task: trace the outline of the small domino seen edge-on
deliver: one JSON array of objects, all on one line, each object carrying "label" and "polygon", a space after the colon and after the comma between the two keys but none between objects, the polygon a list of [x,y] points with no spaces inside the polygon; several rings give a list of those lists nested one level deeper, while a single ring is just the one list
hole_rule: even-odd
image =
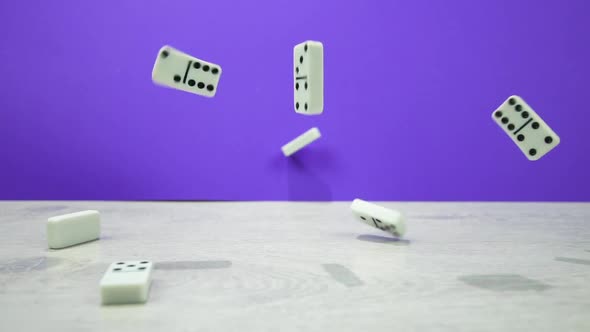
[{"label": "small domino seen edge-on", "polygon": [[100,236],[100,215],[98,211],[92,210],[82,211],[53,217],[49,218],[46,225],[48,246],[52,249],[59,249],[98,239]]},{"label": "small domino seen edge-on", "polygon": [[151,282],[151,278],[153,267],[153,263],[149,261],[146,260],[142,261],[120,261],[111,264],[100,281],[100,286],[101,300],[103,305],[114,304],[122,304],[145,303],[148,299]]},{"label": "small domino seen edge-on", "polygon": [[317,115],[323,113],[324,105],[324,60],[323,43],[316,41],[306,41],[295,46],[293,51],[294,57],[294,107],[296,113],[308,115]]},{"label": "small domino seen edge-on", "polygon": [[526,102],[520,96],[514,95],[508,98],[501,106],[492,113],[492,118],[512,140],[529,160],[536,161],[545,155],[557,146],[560,142],[560,138]]},{"label": "small domino seen edge-on", "polygon": [[215,96],[222,71],[220,66],[197,58],[182,52],[169,46],[165,46],[160,49],[152,71],[152,79],[154,83],[171,88],[207,97],[211,97]]},{"label": "small domino seen edge-on", "polygon": [[397,237],[401,237],[406,233],[406,228],[404,218],[400,212],[377,205],[360,199],[355,199],[351,205],[351,209],[354,215],[362,222],[373,227],[389,233]]},{"label": "small domino seen edge-on", "polygon": [[302,149],[316,140],[322,136],[318,128],[315,127],[310,129],[304,133],[300,135],[288,143],[281,147],[283,153],[287,158],[293,154]]}]

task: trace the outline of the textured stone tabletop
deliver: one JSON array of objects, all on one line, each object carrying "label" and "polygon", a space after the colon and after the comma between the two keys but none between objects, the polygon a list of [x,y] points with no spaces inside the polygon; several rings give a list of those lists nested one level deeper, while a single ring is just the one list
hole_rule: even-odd
[{"label": "textured stone tabletop", "polygon": [[[401,210],[406,215],[408,231],[404,239],[396,240],[353,219],[349,208],[350,202],[316,203],[270,202],[229,203],[215,202],[5,202],[0,202],[0,331],[367,331],[590,331],[590,204],[558,203],[409,203],[381,202],[384,206]],[[115,260],[148,259],[155,262],[150,298],[145,305],[101,306],[98,284],[108,265]],[[47,250],[45,223],[48,217],[85,209],[95,209],[101,211],[102,233],[100,240],[60,250]]]}]

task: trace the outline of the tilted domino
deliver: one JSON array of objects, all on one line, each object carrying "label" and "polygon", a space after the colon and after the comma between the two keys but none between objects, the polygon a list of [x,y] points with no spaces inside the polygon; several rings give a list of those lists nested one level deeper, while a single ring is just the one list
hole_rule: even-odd
[{"label": "tilted domino", "polygon": [[99,238],[100,234],[100,215],[98,211],[94,210],[88,210],[62,215],[49,218],[47,222],[47,239],[49,248],[55,249],[59,249],[94,240]]},{"label": "tilted domino", "polygon": [[351,205],[351,209],[354,215],[360,219],[364,223],[368,225],[390,233],[395,236],[400,237],[404,235],[406,231],[405,221],[403,215],[398,211],[390,209],[359,199],[355,199]]},{"label": "tilted domino", "polygon": [[143,261],[121,261],[113,263],[108,268],[100,282],[100,288],[102,304],[120,304],[145,303],[148,298],[151,282],[151,278],[153,267],[153,263],[149,261],[145,260]]},{"label": "tilted domino", "polygon": [[314,141],[321,137],[321,134],[318,128],[314,127],[302,134],[283,146],[281,149],[284,155],[288,157],[310,144]]},{"label": "tilted domino", "polygon": [[152,80],[155,84],[207,97],[214,97],[217,91],[222,70],[219,65],[194,57],[170,46],[166,45],[160,49],[152,70]]},{"label": "tilted domino", "polygon": [[492,113],[492,118],[505,133],[517,146],[530,161],[535,161],[540,159],[560,144],[560,138],[542,118],[518,95],[512,95],[505,100],[503,104]]}]

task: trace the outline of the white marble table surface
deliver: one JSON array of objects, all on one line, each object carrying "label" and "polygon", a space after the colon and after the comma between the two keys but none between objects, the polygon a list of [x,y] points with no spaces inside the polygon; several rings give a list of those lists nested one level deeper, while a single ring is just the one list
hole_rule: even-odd
[{"label": "white marble table surface", "polygon": [[[0,201],[0,331],[412,331],[590,331],[590,203],[409,203],[381,202],[387,207],[399,209],[407,216],[408,231],[404,240],[394,240],[385,233],[362,224],[352,217],[348,202],[316,203],[282,202],[80,202],[46,201],[24,202]],[[145,305],[100,306],[98,283],[111,261],[145,259],[157,262],[149,300]],[[48,250],[45,235],[45,223],[48,217],[84,209],[98,209],[102,217],[102,235],[100,240],[60,250]]]}]

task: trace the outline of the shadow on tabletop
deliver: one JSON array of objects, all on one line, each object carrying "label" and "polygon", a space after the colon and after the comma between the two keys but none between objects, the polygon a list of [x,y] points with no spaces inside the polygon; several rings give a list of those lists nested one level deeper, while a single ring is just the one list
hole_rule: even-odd
[{"label": "shadow on tabletop", "polygon": [[411,244],[411,240],[403,239],[392,237],[375,235],[371,234],[362,234],[358,236],[357,235],[357,239],[363,241],[377,243],[383,243],[390,244],[398,246],[407,246]]}]

